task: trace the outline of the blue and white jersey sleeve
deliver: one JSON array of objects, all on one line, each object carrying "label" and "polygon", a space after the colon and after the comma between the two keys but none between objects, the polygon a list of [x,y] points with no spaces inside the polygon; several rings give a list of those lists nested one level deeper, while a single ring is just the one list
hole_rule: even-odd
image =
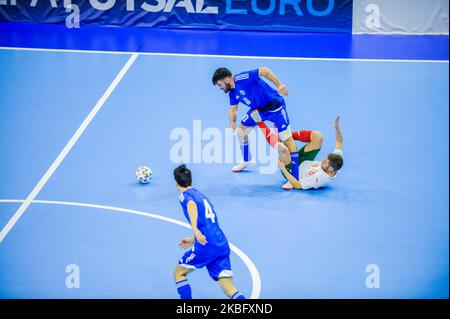
[{"label": "blue and white jersey sleeve", "polygon": [[245,82],[249,84],[256,82],[259,78],[259,69],[255,69],[253,70],[242,72],[234,76],[235,83],[236,82]]},{"label": "blue and white jersey sleeve", "polygon": [[259,69],[256,69],[248,71],[249,77],[249,79],[252,83],[253,82],[257,81],[260,77],[259,76]]},{"label": "blue and white jersey sleeve", "polygon": [[185,216],[185,217],[190,224],[190,220],[187,207],[190,200],[192,200],[191,196],[185,192],[183,193],[181,193],[179,197],[180,205],[182,206],[183,212]]},{"label": "blue and white jersey sleeve", "polygon": [[229,93],[230,106],[234,106],[238,104],[239,102],[236,98],[234,90],[231,90]]}]

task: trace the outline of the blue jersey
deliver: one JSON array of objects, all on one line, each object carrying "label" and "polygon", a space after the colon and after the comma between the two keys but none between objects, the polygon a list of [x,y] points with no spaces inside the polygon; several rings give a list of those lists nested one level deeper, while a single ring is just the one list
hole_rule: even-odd
[{"label": "blue jersey", "polygon": [[206,238],[207,242],[206,245],[202,245],[195,240],[195,250],[207,250],[208,253],[215,254],[226,253],[229,249],[229,245],[227,240],[219,225],[218,219],[213,206],[207,197],[205,196],[195,188],[191,188],[181,193],[179,199],[185,216],[190,224],[190,220],[187,208],[189,201],[194,201],[197,206],[198,214],[197,223],[197,227]]},{"label": "blue jersey", "polygon": [[258,109],[262,109],[270,103],[276,102],[279,105],[285,105],[284,100],[282,96],[259,76],[259,69],[249,71],[240,73],[234,76],[233,78],[235,82],[235,88],[230,90],[229,93],[230,105],[236,105],[240,102],[249,107],[251,111]]}]

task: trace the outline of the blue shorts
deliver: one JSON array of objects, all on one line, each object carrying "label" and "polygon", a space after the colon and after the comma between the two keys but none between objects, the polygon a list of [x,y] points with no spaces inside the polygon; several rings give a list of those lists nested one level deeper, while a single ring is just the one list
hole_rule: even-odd
[{"label": "blue shorts", "polygon": [[220,278],[225,277],[232,277],[233,275],[231,269],[230,254],[229,250],[224,250],[224,254],[218,255],[207,254],[202,251],[195,250],[195,246],[189,250],[181,257],[179,261],[179,265],[187,269],[198,269],[206,267],[211,278],[216,281]]},{"label": "blue shorts", "polygon": [[[286,111],[286,106],[282,105],[277,109],[273,111],[264,111],[258,110],[260,116],[263,121],[270,121],[275,124],[276,128],[277,128],[278,132],[282,132],[288,129],[290,124],[290,121]],[[244,117],[241,124],[247,127],[253,127],[257,124],[250,115],[250,110]]]}]

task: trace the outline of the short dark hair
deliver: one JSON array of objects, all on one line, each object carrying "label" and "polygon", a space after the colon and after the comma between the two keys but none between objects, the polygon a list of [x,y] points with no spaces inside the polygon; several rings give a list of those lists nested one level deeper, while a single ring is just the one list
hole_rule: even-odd
[{"label": "short dark hair", "polygon": [[182,187],[186,187],[191,186],[192,182],[192,180],[191,171],[187,168],[185,164],[183,164],[175,168],[173,174],[174,174],[174,178],[178,185]]},{"label": "short dark hair", "polygon": [[224,78],[232,76],[232,74],[230,70],[224,67],[220,67],[222,68],[218,68],[214,73],[212,79],[213,85],[216,85],[219,80],[223,80]]},{"label": "short dark hair", "polygon": [[332,170],[337,171],[342,168],[343,164],[343,158],[341,155],[333,153],[332,153],[328,155],[329,165],[334,169]]}]

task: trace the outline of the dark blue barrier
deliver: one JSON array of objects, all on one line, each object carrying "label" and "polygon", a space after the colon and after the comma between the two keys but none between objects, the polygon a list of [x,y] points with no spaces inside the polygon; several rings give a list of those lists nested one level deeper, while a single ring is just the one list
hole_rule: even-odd
[{"label": "dark blue barrier", "polygon": [[[81,25],[86,24],[134,27],[221,29],[297,31],[310,32],[339,32],[352,33],[352,0],[71,0],[0,0],[0,21],[52,23],[64,24],[68,20],[70,26],[79,14]],[[72,7],[66,7],[72,2]]]}]

